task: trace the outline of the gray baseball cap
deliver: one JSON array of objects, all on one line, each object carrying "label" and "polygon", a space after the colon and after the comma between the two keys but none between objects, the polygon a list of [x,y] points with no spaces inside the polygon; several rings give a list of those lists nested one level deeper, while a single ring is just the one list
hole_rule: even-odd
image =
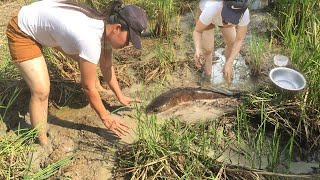
[{"label": "gray baseball cap", "polygon": [[130,42],[132,43],[135,48],[140,49],[142,48],[141,43],[141,39],[140,37],[142,32],[146,31],[147,27],[147,19],[146,12],[141,8],[137,6],[133,5],[124,5],[122,9],[119,11],[119,15],[122,17],[129,27]]},{"label": "gray baseball cap", "polygon": [[223,6],[221,14],[222,18],[227,21],[233,24],[237,25],[242,17],[245,11],[247,10],[248,6],[248,0],[226,0],[223,2]]}]

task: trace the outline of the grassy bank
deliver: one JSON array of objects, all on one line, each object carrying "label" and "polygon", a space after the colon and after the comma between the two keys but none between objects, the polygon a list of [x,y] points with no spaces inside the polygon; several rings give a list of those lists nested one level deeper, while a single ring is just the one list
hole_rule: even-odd
[{"label": "grassy bank", "polygon": [[287,51],[293,64],[297,70],[301,71],[305,75],[307,82],[307,87],[304,92],[300,93],[297,98],[298,107],[299,113],[296,117],[299,125],[297,131],[303,131],[308,141],[310,140],[319,146],[319,141],[311,140],[315,138],[319,139],[320,121],[320,74],[319,70],[320,66],[320,13],[319,11],[320,1],[297,0],[293,1],[284,0],[276,2],[274,11],[279,21],[279,36],[282,40],[284,46],[284,50]]},{"label": "grassy bank", "polygon": [[[310,151],[319,147],[320,131],[320,112],[319,108],[320,86],[320,53],[319,12],[320,2],[304,0],[280,0],[275,2],[274,13],[277,17],[279,30],[276,37],[280,40],[282,51],[290,56],[292,66],[303,73],[307,80],[307,86],[303,91],[293,95],[280,92],[268,85],[261,87],[259,91],[250,93],[243,97],[242,103],[234,114],[224,116],[218,119],[209,119],[205,122],[192,124],[183,123],[178,119],[166,119],[163,124],[158,122],[164,121],[155,115],[145,115],[143,107],[134,107],[134,118],[138,123],[137,133],[139,137],[137,142],[118,151],[118,163],[115,175],[136,179],[160,178],[165,179],[231,179],[235,178],[254,179],[259,176],[274,177],[274,179],[289,178],[296,177],[288,175],[288,170],[296,147],[302,147]],[[158,81],[161,88],[165,81],[165,77],[175,69],[175,57],[176,47],[173,40],[175,36],[179,36],[179,31],[174,24],[179,23],[173,17],[179,15],[181,4],[189,2],[181,0],[161,0],[157,1],[127,0],[125,2],[140,5],[146,9],[150,20],[150,28],[155,42],[152,49],[146,51],[153,52],[155,61],[150,62],[136,67],[141,76],[140,80],[145,82]],[[39,171],[32,171],[30,155],[35,151],[33,145],[36,134],[36,130],[18,130],[13,133],[2,136],[0,143],[0,179],[16,178],[27,179],[45,179],[52,176],[65,165],[71,162],[73,157],[68,157],[44,168]],[[51,73],[58,79],[75,79],[63,70],[75,73],[77,64],[70,61],[62,61],[67,58],[46,48],[46,55]],[[264,44],[265,38],[261,36],[253,40],[250,45],[252,57],[252,64],[255,75],[259,75],[262,51],[272,43]],[[0,67],[0,80],[11,80],[20,78],[19,74],[11,62],[7,48],[3,48],[1,52],[3,61]],[[20,91],[4,91],[0,93],[0,122],[5,117]],[[220,159],[224,152],[233,148],[249,163],[245,166],[232,164]],[[103,8],[107,1],[89,0],[84,2],[94,7]],[[224,128],[226,120],[231,125],[229,129]],[[277,171],[281,165],[286,167],[281,172]]]}]

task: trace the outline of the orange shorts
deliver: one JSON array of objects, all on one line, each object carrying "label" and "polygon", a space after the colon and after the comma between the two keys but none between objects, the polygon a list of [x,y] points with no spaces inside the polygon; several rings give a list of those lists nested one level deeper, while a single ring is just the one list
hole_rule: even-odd
[{"label": "orange shorts", "polygon": [[8,39],[8,44],[11,56],[13,61],[16,62],[20,62],[36,58],[42,56],[42,45],[35,41],[34,39],[23,32],[22,32],[18,26],[18,18],[19,17],[15,16],[9,21],[7,28],[6,34]]}]

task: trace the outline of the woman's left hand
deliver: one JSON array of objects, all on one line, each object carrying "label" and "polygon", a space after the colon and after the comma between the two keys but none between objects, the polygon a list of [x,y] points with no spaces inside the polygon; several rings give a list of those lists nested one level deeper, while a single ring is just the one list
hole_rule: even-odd
[{"label": "woman's left hand", "polygon": [[223,71],[225,80],[229,83],[231,83],[231,81],[233,78],[233,62],[227,61],[224,66],[224,67]]},{"label": "woman's left hand", "polygon": [[136,102],[141,102],[141,100],[139,99],[135,99],[128,97],[124,95],[120,97],[118,97],[119,102],[125,106],[129,106],[131,104],[129,103]]}]

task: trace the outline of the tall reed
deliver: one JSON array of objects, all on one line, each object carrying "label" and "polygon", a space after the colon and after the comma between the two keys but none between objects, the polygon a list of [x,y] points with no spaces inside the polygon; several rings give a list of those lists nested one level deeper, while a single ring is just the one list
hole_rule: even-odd
[{"label": "tall reed", "polygon": [[[254,76],[258,75],[261,71],[262,65],[264,58],[265,52],[266,54],[266,49],[271,48],[270,45],[272,43],[268,43],[268,39],[263,36],[259,35],[252,35],[252,37],[249,42],[250,42],[249,45],[248,63],[251,69],[251,73],[253,77]],[[268,46],[269,44],[269,48]]]},{"label": "tall reed", "polygon": [[150,0],[126,0],[123,2],[135,4],[139,5],[145,9],[147,13],[149,21],[149,28],[153,33],[155,36],[159,37],[163,37],[167,39],[170,38],[170,35],[173,28],[171,26],[175,23],[171,23],[172,19],[177,15],[177,11],[176,1],[178,0],[156,0],[158,1]]},{"label": "tall reed", "polygon": [[170,37],[170,22],[172,18],[176,15],[174,3],[174,0],[158,0],[156,6],[155,17],[154,17],[156,21],[155,24],[155,34],[162,36],[165,36],[166,38]]},{"label": "tall reed", "polygon": [[[289,166],[291,162],[292,156],[293,147],[293,143],[295,135],[294,133],[289,134],[289,140],[286,139],[287,135],[283,136],[283,132],[285,132],[281,130],[280,122],[274,122],[274,129],[271,129],[270,119],[272,118],[270,111],[270,109],[266,106],[270,106],[270,99],[261,97],[252,96],[245,100],[243,105],[240,106],[237,111],[237,142],[240,149],[246,148],[242,150],[246,158],[249,162],[253,168],[266,168],[270,171],[276,171],[280,163],[285,159]],[[256,106],[256,110],[252,110],[252,105]],[[288,141],[288,143],[282,143]],[[250,122],[247,121],[250,119]]]},{"label": "tall reed", "polygon": [[299,120],[301,125],[299,128],[305,131],[308,140],[311,136],[320,132],[320,127],[316,124],[319,124],[320,114],[320,70],[319,72],[320,64],[320,32],[319,34],[320,26],[320,13],[319,9],[320,5],[320,1],[300,0],[283,0],[275,2],[275,6],[274,13],[278,16],[280,36],[285,44],[285,48],[289,50],[290,57],[295,67],[305,75],[307,80],[307,88],[300,96],[300,107],[301,111]]}]

